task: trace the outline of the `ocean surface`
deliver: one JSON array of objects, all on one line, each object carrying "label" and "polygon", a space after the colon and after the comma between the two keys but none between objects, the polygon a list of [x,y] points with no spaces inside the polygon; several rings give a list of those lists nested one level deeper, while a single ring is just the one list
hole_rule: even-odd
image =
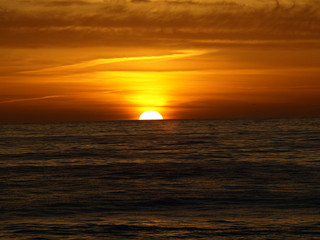
[{"label": "ocean surface", "polygon": [[320,118],[287,118],[289,119],[196,120],[126,121],[6,124],[0,124],[0,239],[189,239],[320,239]]}]

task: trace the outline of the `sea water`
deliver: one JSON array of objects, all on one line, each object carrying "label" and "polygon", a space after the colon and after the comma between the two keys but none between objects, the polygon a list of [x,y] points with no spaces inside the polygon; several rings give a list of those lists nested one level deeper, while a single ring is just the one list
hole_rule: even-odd
[{"label": "sea water", "polygon": [[194,120],[129,121],[5,124],[0,124],[0,239],[320,239],[320,118],[290,118],[292,119]]}]

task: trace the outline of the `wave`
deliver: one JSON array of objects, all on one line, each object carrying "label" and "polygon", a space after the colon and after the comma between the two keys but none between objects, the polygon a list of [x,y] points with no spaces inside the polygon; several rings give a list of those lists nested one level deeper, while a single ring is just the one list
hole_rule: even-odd
[{"label": "wave", "polygon": [[46,239],[68,237],[68,239],[91,238],[107,237],[109,239],[139,239],[143,238],[154,239],[166,239],[170,238],[179,239],[190,239],[220,237],[225,237],[235,239],[242,239],[245,237],[264,239],[277,238],[281,235],[293,239],[316,237],[319,232],[319,226],[311,223],[297,224],[290,226],[271,224],[263,226],[248,227],[244,226],[242,222],[222,222],[217,221],[212,223],[212,227],[180,226],[158,226],[154,224],[147,225],[143,224],[96,224],[92,223],[76,224],[19,224],[12,225],[3,232],[3,236],[12,236],[16,237],[23,236],[38,236],[31,239]]}]

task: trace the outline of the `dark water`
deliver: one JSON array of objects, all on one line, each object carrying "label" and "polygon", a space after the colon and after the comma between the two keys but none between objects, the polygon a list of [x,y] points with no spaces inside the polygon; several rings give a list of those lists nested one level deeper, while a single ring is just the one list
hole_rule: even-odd
[{"label": "dark water", "polygon": [[240,120],[178,120],[156,121],[128,121],[34,124],[0,124],[0,181],[1,185],[0,206],[0,238],[5,239],[320,239],[320,118]]}]

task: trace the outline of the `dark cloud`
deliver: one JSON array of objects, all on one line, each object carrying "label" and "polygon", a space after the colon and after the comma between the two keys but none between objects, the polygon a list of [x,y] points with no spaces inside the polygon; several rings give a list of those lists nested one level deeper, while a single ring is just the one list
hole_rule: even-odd
[{"label": "dark cloud", "polygon": [[160,44],[165,43],[182,47],[207,41],[205,45],[215,45],[215,40],[222,44],[231,45],[232,40],[235,44],[247,43],[251,40],[266,41],[288,40],[287,44],[301,42],[307,42],[319,43],[320,35],[320,3],[316,1],[308,1],[298,5],[294,3],[283,5],[277,0],[273,5],[257,6],[245,5],[238,2],[227,1],[219,2],[197,1],[141,1],[137,2],[115,1],[74,1],[45,1],[29,1],[29,5],[25,3],[19,7],[21,2],[16,2],[17,6],[13,7],[13,3],[5,5],[1,8],[0,29],[3,34],[0,40],[0,46],[66,46],[119,45],[154,44]]},{"label": "dark cloud", "polygon": [[149,0],[131,0],[132,3],[144,3],[149,2]]},{"label": "dark cloud", "polygon": [[89,2],[74,0],[73,2],[72,0],[66,1],[60,0],[62,1],[55,1],[41,2],[40,4],[44,5],[42,6],[55,7],[66,7],[76,5],[84,5],[93,4],[91,3],[87,3]]}]

